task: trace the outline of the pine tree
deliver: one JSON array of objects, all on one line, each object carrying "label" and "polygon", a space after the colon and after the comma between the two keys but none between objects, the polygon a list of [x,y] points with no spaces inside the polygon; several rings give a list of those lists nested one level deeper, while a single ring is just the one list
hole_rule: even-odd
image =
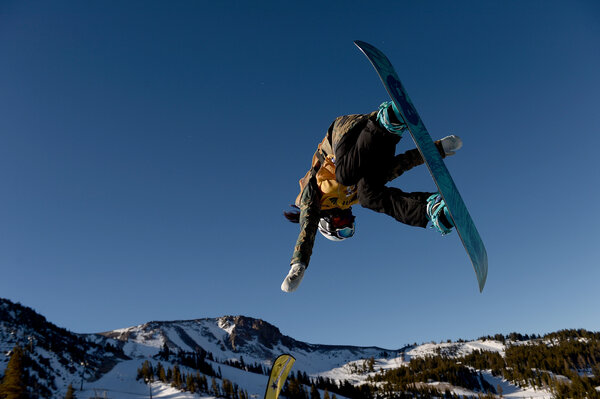
[{"label": "pine tree", "polygon": [[65,399],[76,399],[75,392],[74,388],[73,388],[72,384],[69,384],[66,394]]},{"label": "pine tree", "polygon": [[169,348],[166,342],[165,342],[163,346],[161,351],[159,352],[159,356],[165,361],[169,359],[171,353]]},{"label": "pine tree", "polygon": [[288,380],[287,388],[285,390],[285,396],[291,399],[308,399],[308,395],[306,391],[299,380],[299,379],[293,377]]},{"label": "pine tree", "polygon": [[165,382],[167,382],[167,378],[165,370],[162,364],[159,362],[157,365],[156,371],[157,377],[160,381]]},{"label": "pine tree", "polygon": [[178,366],[179,365],[174,365],[173,369],[172,380],[172,386],[179,389],[182,385],[182,378],[180,370]]},{"label": "pine tree", "polygon": [[208,381],[206,376],[204,375],[202,375],[199,379],[200,390],[204,392],[208,392]]},{"label": "pine tree", "polygon": [[213,376],[211,386],[212,392],[216,397],[220,396],[220,389],[218,384],[215,378]]},{"label": "pine tree", "polygon": [[24,367],[25,355],[21,347],[17,345],[14,348],[7,366],[4,377],[0,386],[0,398],[7,399],[27,399],[28,395],[26,389],[26,377]]},{"label": "pine tree", "polygon": [[196,387],[196,383],[194,379],[192,374],[191,373],[187,375],[186,380],[186,389],[191,392],[194,393],[195,393],[197,389]]},{"label": "pine tree", "polygon": [[227,379],[223,379],[222,388],[223,393],[226,398],[233,398],[234,392],[235,392],[234,387],[231,381]]},{"label": "pine tree", "polygon": [[142,365],[141,369],[138,369],[138,372],[137,379],[143,379],[146,383],[155,381],[154,380],[154,370],[150,361],[146,360]]},{"label": "pine tree", "polygon": [[367,362],[367,372],[373,372],[375,371],[374,367],[375,365],[375,361],[374,357],[370,357]]},{"label": "pine tree", "polygon": [[312,386],[311,384],[310,395],[310,399],[321,399],[320,393],[319,392],[316,386],[313,384]]}]

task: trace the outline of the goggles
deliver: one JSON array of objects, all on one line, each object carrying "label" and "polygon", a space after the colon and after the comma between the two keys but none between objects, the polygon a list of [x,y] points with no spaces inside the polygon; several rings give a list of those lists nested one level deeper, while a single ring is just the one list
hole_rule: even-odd
[{"label": "goggles", "polygon": [[337,209],[334,209],[325,211],[319,222],[318,227],[319,230],[323,236],[332,241],[340,241],[352,237],[355,233],[355,226],[354,222],[355,218],[352,214],[350,209],[343,210]]},{"label": "goggles", "polygon": [[[329,221],[331,229],[334,231],[334,235],[341,239],[349,238],[353,236],[355,231],[354,226],[354,217],[352,214],[348,215],[337,215],[330,217]],[[342,227],[336,227],[338,226],[344,226]]]},{"label": "goggles", "polygon": [[342,239],[349,238],[353,236],[355,231],[353,226],[349,227],[346,227],[338,229],[335,230],[335,235]]}]

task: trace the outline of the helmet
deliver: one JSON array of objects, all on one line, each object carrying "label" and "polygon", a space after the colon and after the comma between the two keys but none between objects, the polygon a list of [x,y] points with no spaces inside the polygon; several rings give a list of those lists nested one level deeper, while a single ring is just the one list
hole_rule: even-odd
[{"label": "helmet", "polygon": [[354,235],[355,231],[355,226],[354,222],[355,218],[351,211],[351,208],[343,210],[335,208],[334,209],[322,211],[322,214],[318,226],[319,232],[326,238],[332,241],[341,241]]}]

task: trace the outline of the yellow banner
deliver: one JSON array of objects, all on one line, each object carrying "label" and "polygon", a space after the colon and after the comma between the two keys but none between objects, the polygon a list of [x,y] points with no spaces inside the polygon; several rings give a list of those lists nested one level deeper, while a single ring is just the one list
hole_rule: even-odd
[{"label": "yellow banner", "polygon": [[283,387],[290,371],[296,359],[287,353],[278,357],[273,364],[269,380],[265,394],[265,399],[278,399],[280,392]]}]

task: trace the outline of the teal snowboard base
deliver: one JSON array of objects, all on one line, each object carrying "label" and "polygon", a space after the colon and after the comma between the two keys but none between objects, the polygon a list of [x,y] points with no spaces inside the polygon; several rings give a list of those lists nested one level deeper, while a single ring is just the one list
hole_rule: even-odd
[{"label": "teal snowboard base", "polygon": [[473,221],[453,180],[438,151],[414,106],[409,98],[392,65],[386,56],[374,46],[361,41],[354,41],[358,48],[365,54],[376,70],[385,88],[400,112],[417,147],[422,155],[440,194],[441,194],[447,205],[459,236],[472,263],[477,277],[480,291],[482,291],[486,282],[488,266],[487,252]]}]

